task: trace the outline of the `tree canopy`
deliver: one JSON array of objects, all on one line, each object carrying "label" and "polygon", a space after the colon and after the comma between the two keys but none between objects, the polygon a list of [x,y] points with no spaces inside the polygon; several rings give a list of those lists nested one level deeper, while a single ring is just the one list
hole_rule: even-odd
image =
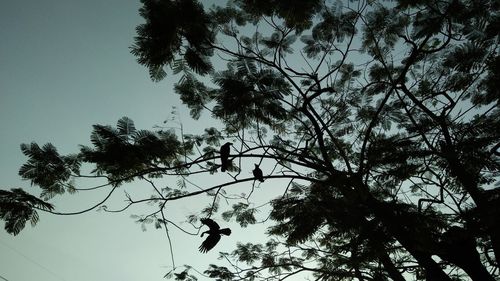
[{"label": "tree canopy", "polygon": [[[138,180],[150,183],[153,188],[151,196],[139,199],[128,195],[128,206],[155,202],[157,211],[136,218],[143,223],[154,223],[159,229],[173,225],[164,209],[174,200],[191,200],[195,196],[209,196],[211,204],[185,220],[198,226],[200,219],[220,217],[244,227],[267,220],[269,240],[258,244],[240,242],[232,253],[221,253],[227,264],[210,264],[203,274],[217,280],[284,280],[300,273],[308,273],[317,280],[405,280],[409,277],[420,280],[494,280],[499,277],[500,229],[499,149],[500,145],[499,77],[500,63],[499,50],[500,2],[492,0],[346,1],[233,0],[222,6],[205,7],[197,0],[142,0],[140,14],[146,21],[137,27],[131,53],[148,69],[152,80],[159,82],[169,74],[179,78],[173,89],[196,120],[207,114],[222,125],[196,134],[162,128],[155,130],[138,130],[131,119],[123,116],[115,126],[95,125],[91,134],[91,144],[70,155],[60,155],[53,145],[23,144],[20,148],[29,160],[19,169],[19,176],[42,189],[39,199],[20,189],[0,192],[0,214],[7,232],[17,235],[27,222],[37,223],[37,211],[55,212],[48,199],[65,193],[88,192],[97,189],[109,189],[108,196],[87,211],[97,208],[107,209],[104,202],[121,186]],[[229,155],[224,155],[225,180],[211,187],[189,181],[193,176],[217,178],[221,175],[221,145],[231,141]],[[281,195],[269,199],[266,206],[253,205],[253,196],[270,192],[258,186],[282,186]],[[177,280],[196,280],[197,273],[187,267],[166,275]],[[106,183],[83,191],[74,181],[80,179],[101,178]],[[180,186],[161,188],[154,182],[166,177],[178,177]],[[230,196],[233,187],[252,186],[248,195]],[[221,208],[221,197],[232,204],[230,208]],[[250,176],[254,167],[260,168],[255,177]]]}]

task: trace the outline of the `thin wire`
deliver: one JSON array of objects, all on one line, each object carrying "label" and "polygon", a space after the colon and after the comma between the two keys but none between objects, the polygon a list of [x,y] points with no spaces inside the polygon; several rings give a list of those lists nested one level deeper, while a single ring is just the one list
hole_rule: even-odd
[{"label": "thin wire", "polygon": [[9,280],[5,278],[0,275],[0,278],[6,281],[10,281]]},{"label": "thin wire", "polygon": [[[0,243],[1,243],[5,246],[11,250],[15,252],[29,261],[34,264],[48,272],[58,279],[61,280],[66,281],[66,279],[44,266],[39,263],[31,258],[22,253],[9,245],[5,242],[1,240],[0,239]],[[2,279],[9,281],[9,280],[6,279],[2,277]]]}]

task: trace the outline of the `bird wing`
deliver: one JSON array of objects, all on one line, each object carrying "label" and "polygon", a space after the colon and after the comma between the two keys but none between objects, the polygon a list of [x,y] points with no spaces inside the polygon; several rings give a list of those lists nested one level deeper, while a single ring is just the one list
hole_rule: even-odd
[{"label": "bird wing", "polygon": [[210,234],[201,245],[200,244],[199,250],[201,253],[205,253],[212,249],[218,242],[220,240],[221,236],[218,234]]},{"label": "bird wing", "polygon": [[202,221],[201,222],[206,225],[211,229],[209,230],[219,230],[220,228],[220,227],[216,222],[209,218],[204,218],[200,220]]}]

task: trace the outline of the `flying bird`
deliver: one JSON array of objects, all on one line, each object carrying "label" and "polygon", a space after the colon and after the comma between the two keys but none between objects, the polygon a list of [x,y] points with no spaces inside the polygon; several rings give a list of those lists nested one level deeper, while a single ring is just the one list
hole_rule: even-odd
[{"label": "flying bird", "polygon": [[226,142],[225,144],[221,146],[220,150],[221,166],[221,171],[224,172],[226,171],[228,163],[228,160],[230,152],[230,146],[233,144],[230,142]]},{"label": "flying bird", "polygon": [[263,176],[263,172],[262,171],[259,167],[259,165],[255,164],[254,165],[255,167],[253,171],[252,171],[255,178],[255,179],[261,181],[259,182],[264,182]]},{"label": "flying bird", "polygon": [[220,227],[216,222],[211,219],[207,218],[203,218],[205,219],[201,219],[201,222],[209,227],[209,230],[206,231],[201,234],[201,238],[207,232],[208,236],[205,240],[200,246],[199,249],[200,252],[205,253],[212,249],[218,242],[221,238],[221,234],[228,236],[231,234],[231,230],[228,228],[220,229]]}]

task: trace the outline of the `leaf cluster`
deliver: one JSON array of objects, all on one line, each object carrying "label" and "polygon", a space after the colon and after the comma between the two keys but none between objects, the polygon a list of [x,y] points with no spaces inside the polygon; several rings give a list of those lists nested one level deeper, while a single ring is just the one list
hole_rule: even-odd
[{"label": "leaf cluster", "polygon": [[146,19],[146,23],[140,24],[136,29],[137,34],[134,45],[131,48],[131,53],[137,57],[137,61],[148,68],[151,78],[156,81],[163,79],[167,75],[163,67],[171,62],[176,58],[175,54],[184,47],[184,59],[191,68],[199,73],[207,73],[212,67],[208,59],[211,54],[207,47],[212,40],[213,34],[209,28],[210,20],[200,3],[194,0],[171,1],[141,0],[143,5],[139,11],[141,16]]},{"label": "leaf cluster", "polygon": [[94,129],[91,135],[91,140],[94,148],[83,146],[81,149],[80,156],[83,161],[96,164],[95,171],[99,174],[107,174],[114,178],[120,178],[135,175],[146,169],[155,167],[155,165],[162,164],[168,166],[173,164],[177,164],[178,155],[183,152],[181,143],[173,132],[169,131],[162,131],[154,132],[143,130],[136,130],[133,121],[126,117],[124,117],[118,121],[116,129],[110,126],[94,125]]},{"label": "leaf cluster", "polygon": [[39,215],[35,209],[39,209],[45,211],[51,211],[55,208],[52,205],[18,188],[16,188],[9,191],[5,190],[0,190],[0,219],[5,220],[5,229],[7,233],[17,235],[24,228],[27,221],[30,221],[31,225],[34,227],[39,220]]},{"label": "leaf cluster", "polygon": [[38,185],[44,191],[43,196],[49,198],[57,194],[62,194],[67,190],[71,192],[72,187],[66,183],[68,182],[72,173],[78,174],[81,164],[78,155],[61,156],[53,144],[48,143],[41,147],[35,143],[29,144],[21,144],[21,151],[29,158],[27,162],[20,167],[19,174],[23,179],[30,180],[32,185]]},{"label": "leaf cluster", "polygon": [[257,19],[263,16],[271,16],[275,15],[280,18],[284,19],[286,26],[290,28],[294,28],[299,31],[309,28],[312,24],[313,17],[320,9],[322,5],[322,1],[315,0],[311,1],[302,1],[298,0],[284,1],[275,0],[267,1],[263,0],[253,1],[247,1],[240,0],[235,1],[239,8],[247,13],[256,19]]}]

